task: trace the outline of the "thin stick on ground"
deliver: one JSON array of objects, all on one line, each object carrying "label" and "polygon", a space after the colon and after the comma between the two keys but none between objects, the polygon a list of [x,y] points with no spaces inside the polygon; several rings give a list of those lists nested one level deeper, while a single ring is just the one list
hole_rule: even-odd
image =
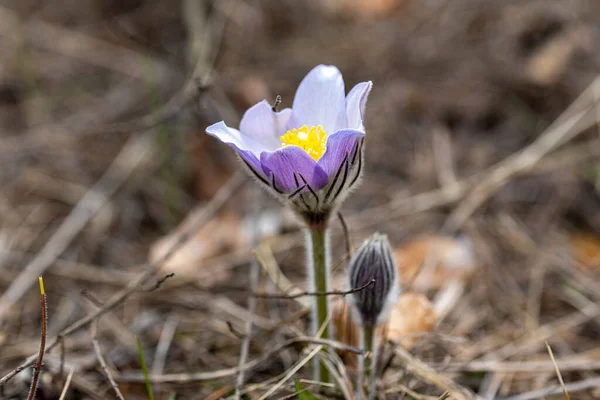
[{"label": "thin stick on ground", "polygon": [[477,397],[467,389],[461,386],[452,380],[440,374],[420,360],[411,355],[399,345],[394,350],[396,356],[401,362],[408,372],[410,372],[424,380],[433,384],[439,388],[447,392],[454,398],[457,400],[471,400]]},{"label": "thin stick on ground", "polygon": [[281,380],[262,396],[261,396],[259,400],[264,400],[268,398],[275,392],[309,361],[318,353],[322,350],[323,346],[319,345],[314,348],[308,355],[301,360],[292,368],[289,371]]},{"label": "thin stick on ground", "polygon": [[344,399],[353,399],[352,390],[352,385],[343,361],[340,358],[335,352],[330,352],[326,355],[321,354],[321,361],[325,366],[334,380],[335,384],[333,387],[338,389],[342,394]]},{"label": "thin stick on ground", "polygon": [[[77,321],[59,333],[46,347],[46,351],[49,351],[60,343],[64,338],[81,329],[86,327],[93,321],[119,305],[124,301],[133,293],[140,290],[146,281],[155,275],[158,268],[170,259],[189,239],[196,232],[219,210],[238,188],[245,182],[245,178],[243,174],[238,172],[232,176],[228,182],[220,188],[209,204],[205,206],[192,223],[190,229],[182,234],[163,257],[152,264],[146,264],[139,267],[146,272],[141,273],[134,279],[121,291],[112,296],[103,306],[93,313]],[[21,364],[0,379],[0,388],[17,374],[33,364],[37,358],[37,354],[29,357]]]},{"label": "thin stick on ground", "polygon": [[[160,124],[173,116],[195,100],[202,91],[210,86],[213,65],[219,53],[222,41],[228,9],[215,13],[216,17],[201,20],[196,22],[190,35],[192,39],[194,50],[188,55],[196,59],[196,64],[185,83],[177,93],[161,107],[142,117],[131,121],[112,124],[97,128],[96,131],[105,132],[127,132],[147,129]],[[196,6],[194,2],[188,1],[186,5]],[[184,15],[192,15],[188,13]]]},{"label": "thin stick on ground", "polygon": [[175,314],[170,314],[165,323],[160,336],[151,370],[152,374],[161,374],[166,363],[167,355],[179,322],[179,316]]},{"label": "thin stick on ground", "polygon": [[59,400],[64,400],[66,397],[74,372],[74,368],[71,368],[64,385],[60,396]]},{"label": "thin stick on ground", "polygon": [[93,345],[94,351],[104,373],[108,379],[110,384],[116,395],[120,400],[125,400],[116,383],[105,361],[96,335],[97,331],[97,326],[98,320],[96,320],[92,323],[91,328],[92,343]]},{"label": "thin stick on ground", "polygon": [[315,292],[310,292],[306,291],[289,295],[283,294],[261,293],[256,293],[255,296],[257,297],[275,299],[294,299],[305,296],[334,296],[332,295],[344,296],[358,292],[363,290],[375,283],[375,279],[373,279],[368,282],[362,286],[345,291],[337,291]]},{"label": "thin stick on ground", "polygon": [[[560,394],[564,390],[559,386],[552,388],[547,388],[528,392],[518,395],[505,398],[504,400],[531,400],[545,398],[549,396]],[[596,388],[600,386],[600,377],[592,378],[566,384],[564,388],[571,393]]]},{"label": "thin stick on ground", "polygon": [[[435,368],[442,368],[447,372],[498,372],[517,373],[521,372],[534,373],[544,373],[554,371],[555,368],[552,362],[540,361],[513,361],[503,362],[495,360],[487,361],[473,361],[461,363],[461,362],[442,363],[431,365]],[[562,371],[591,371],[600,369],[600,360],[594,360],[590,358],[580,358],[574,357],[574,358],[558,360],[557,363],[560,363]]]},{"label": "thin stick on ground", "polygon": [[30,389],[27,400],[33,400],[38,387],[38,383],[42,368],[43,364],[43,360],[45,352],[46,343],[47,327],[47,303],[45,291],[42,276],[37,279],[39,280],[41,309],[42,321],[41,336],[39,354],[36,362],[34,366],[34,370],[31,384]]},{"label": "thin stick on ground", "polygon": [[547,154],[576,137],[590,127],[598,123],[596,110],[598,106],[595,101],[594,93],[600,85],[600,77],[597,77],[588,87],[572,104],[569,108],[560,115],[553,124],[549,127],[531,144],[525,148],[500,162],[479,182],[464,200],[452,213],[445,222],[443,230],[447,232],[454,232],[459,229],[478,207],[482,204],[493,194],[502,187],[515,175],[531,169]]},{"label": "thin stick on ground", "polygon": [[117,191],[139,164],[151,157],[152,147],[152,142],[150,134],[144,134],[130,139],[117,156],[101,178],[97,182],[83,197],[40,251],[22,270],[22,271],[0,298],[0,327],[8,310],[27,292],[36,276],[40,276],[67,248],[88,223]]},{"label": "thin stick on ground", "polygon": [[545,342],[547,350],[554,365],[556,373],[563,391],[564,395],[567,400],[571,400],[566,387],[561,373],[557,364],[552,350],[548,342],[547,341]]},{"label": "thin stick on ground", "polygon": [[[248,357],[249,347],[252,334],[252,329],[257,301],[256,290],[259,286],[261,274],[261,268],[256,257],[251,263],[249,275],[250,285],[250,291],[247,302],[247,309],[250,317],[246,319],[245,332],[241,347],[240,355],[238,363],[238,370],[235,389],[235,399],[238,400],[241,398],[241,391],[244,385],[245,373],[243,367]],[[253,219],[253,226],[257,226],[260,209],[259,205],[261,202],[262,192],[258,192],[254,190],[255,201],[252,219]],[[259,243],[259,230],[255,228],[252,234],[253,247],[257,248]]]},{"label": "thin stick on ground", "polygon": [[[248,362],[242,368],[246,371],[251,370],[266,361],[271,359],[277,354],[287,347],[300,343],[318,344],[322,347],[328,347],[334,350],[345,351],[355,354],[360,355],[364,353],[361,349],[333,340],[316,338],[314,337],[301,336],[293,338],[265,353],[256,359]],[[230,377],[236,375],[239,369],[237,366],[208,372],[166,374],[157,376],[153,375],[149,376],[151,383],[186,383],[206,381]],[[116,378],[118,382],[131,382],[144,383],[144,377],[140,374],[129,374],[125,373]]]}]

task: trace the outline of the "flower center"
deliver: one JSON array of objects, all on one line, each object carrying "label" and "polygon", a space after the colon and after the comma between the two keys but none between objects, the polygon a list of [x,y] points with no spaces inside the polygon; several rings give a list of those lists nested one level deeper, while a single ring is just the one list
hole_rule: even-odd
[{"label": "flower center", "polygon": [[289,130],[282,136],[280,138],[282,146],[293,145],[300,147],[316,161],[323,155],[326,149],[327,134],[320,125],[308,128],[305,124],[302,128]]}]

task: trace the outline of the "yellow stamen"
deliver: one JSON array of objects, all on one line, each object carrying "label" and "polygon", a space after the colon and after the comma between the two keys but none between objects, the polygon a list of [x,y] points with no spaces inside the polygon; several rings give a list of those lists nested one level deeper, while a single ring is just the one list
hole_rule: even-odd
[{"label": "yellow stamen", "polygon": [[300,147],[304,150],[316,161],[323,155],[326,149],[326,145],[327,135],[320,125],[308,128],[305,124],[302,128],[289,130],[282,136],[280,138],[282,146],[293,145]]}]

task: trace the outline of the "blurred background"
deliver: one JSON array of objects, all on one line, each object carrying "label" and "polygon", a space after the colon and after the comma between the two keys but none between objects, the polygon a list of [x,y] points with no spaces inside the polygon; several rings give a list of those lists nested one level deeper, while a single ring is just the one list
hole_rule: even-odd
[{"label": "blurred background", "polygon": [[[48,339],[53,347],[46,357],[37,398],[58,399],[71,370],[66,399],[116,398],[92,345],[99,342],[108,369],[127,398],[147,398],[135,338],[141,341],[157,398],[226,398],[232,394],[242,339],[249,319],[255,319],[249,360],[306,331],[302,302],[259,298],[255,315],[246,309],[249,286],[248,273],[259,231],[263,271],[258,291],[276,293],[287,290],[280,276],[304,290],[304,241],[293,218],[242,173],[231,150],[204,133],[206,126],[223,119],[232,127],[251,104],[281,95],[283,108],[291,105],[298,82],[317,64],[334,64],[343,72],[347,90],[360,81],[374,81],[366,113],[366,174],[362,185],[342,208],[353,247],[376,229],[388,233],[394,245],[406,291],[416,296],[398,307],[389,340],[398,342],[436,371],[485,398],[564,398],[544,341],[550,343],[566,384],[578,399],[600,398],[600,193],[600,141],[595,120],[600,84],[594,81],[600,70],[600,2],[589,0],[312,0],[304,2],[289,0],[65,0],[52,2],[1,0],[0,13],[0,373],[3,377],[39,349],[41,320],[37,276],[43,274],[48,298]],[[437,398],[447,389],[406,370],[391,348],[381,384],[381,399]],[[278,381],[273,379],[302,358],[302,344],[290,346],[246,372],[246,398],[259,398]],[[332,228],[333,261],[340,265],[334,287],[343,289],[346,249],[345,236],[337,220]],[[0,388],[1,398],[26,398],[32,371],[29,367]],[[287,381],[272,398],[293,396],[293,382]],[[99,310],[105,314],[70,330],[64,330]],[[333,390],[321,398],[344,398]],[[303,369],[296,377],[309,378]]]}]

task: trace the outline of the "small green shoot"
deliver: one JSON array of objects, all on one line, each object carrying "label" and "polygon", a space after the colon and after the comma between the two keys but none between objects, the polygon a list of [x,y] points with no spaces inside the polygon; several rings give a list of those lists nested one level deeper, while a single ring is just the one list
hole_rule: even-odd
[{"label": "small green shoot", "polygon": [[136,336],[136,341],[138,353],[138,355],[143,373],[147,392],[150,400],[154,400],[154,398],[150,380],[149,381],[149,376],[147,367],[145,361],[141,344],[140,340]]},{"label": "small green shoot", "polygon": [[297,397],[298,400],[317,400],[317,398],[307,389],[302,385],[298,379],[294,380],[295,385],[295,389]]}]

